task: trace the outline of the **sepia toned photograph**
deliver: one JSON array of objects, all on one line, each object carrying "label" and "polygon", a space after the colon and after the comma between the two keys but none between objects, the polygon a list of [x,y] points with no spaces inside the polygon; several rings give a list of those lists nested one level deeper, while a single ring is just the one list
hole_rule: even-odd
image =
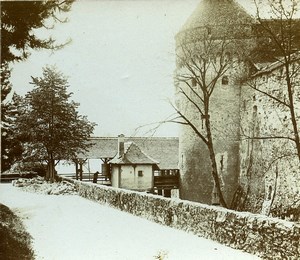
[{"label": "sepia toned photograph", "polygon": [[0,259],[57,260],[119,260],[284,259],[300,259],[300,0],[59,0],[27,1],[1,0],[1,156],[0,179]]}]

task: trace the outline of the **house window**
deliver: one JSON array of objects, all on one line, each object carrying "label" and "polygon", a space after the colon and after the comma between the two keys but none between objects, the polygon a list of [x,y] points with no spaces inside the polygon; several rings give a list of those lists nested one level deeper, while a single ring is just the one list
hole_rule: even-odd
[{"label": "house window", "polygon": [[141,177],[143,177],[143,171],[139,170],[138,172],[138,176]]},{"label": "house window", "polygon": [[229,80],[228,76],[223,76],[222,81],[222,85],[228,85],[229,84]]}]

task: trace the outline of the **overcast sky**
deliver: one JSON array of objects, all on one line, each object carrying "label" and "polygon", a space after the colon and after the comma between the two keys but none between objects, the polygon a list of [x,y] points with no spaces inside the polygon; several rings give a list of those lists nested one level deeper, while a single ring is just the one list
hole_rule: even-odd
[{"label": "overcast sky", "polygon": [[[94,132],[94,136],[116,136],[121,133],[127,136],[143,136],[149,128],[144,128],[135,134],[135,129],[139,126],[162,120],[174,112],[167,99],[173,99],[173,74],[175,67],[175,45],[174,36],[194,9],[199,1],[191,0],[158,0],[156,1],[83,1],[74,3],[70,12],[65,15],[69,18],[68,24],[57,24],[53,31],[37,31],[41,36],[51,35],[62,42],[71,37],[72,43],[61,50],[53,52],[47,51],[33,51],[28,61],[14,64],[11,81],[17,93],[23,95],[33,87],[29,84],[31,77],[41,76],[43,66],[48,65],[54,65],[69,78],[70,91],[74,93],[73,99],[81,104],[79,110],[82,115],[87,115],[89,120],[98,124]],[[174,124],[168,124],[157,129],[156,136],[178,136],[178,126]]]}]

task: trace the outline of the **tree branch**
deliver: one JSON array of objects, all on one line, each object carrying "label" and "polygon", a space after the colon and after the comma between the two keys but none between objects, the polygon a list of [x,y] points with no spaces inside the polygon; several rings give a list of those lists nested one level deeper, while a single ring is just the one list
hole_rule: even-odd
[{"label": "tree branch", "polygon": [[289,108],[290,106],[290,105],[283,101],[268,93],[264,91],[259,89],[254,85],[253,85],[250,83],[246,84],[251,88],[265,95],[279,103]]},{"label": "tree branch", "polygon": [[182,119],[186,121],[186,124],[190,126],[194,131],[207,146],[208,142],[206,138],[201,134],[193,123],[186,117],[172,104],[171,104],[175,111],[179,114]]},{"label": "tree branch", "polygon": [[184,92],[182,88],[179,89],[181,89],[181,93],[195,106],[201,115],[204,115],[202,110],[201,109],[194,100],[193,100]]},{"label": "tree branch", "polygon": [[295,139],[290,137],[284,136],[257,136],[255,137],[245,137],[246,140],[265,140],[280,139],[290,140],[294,142],[295,142]]}]

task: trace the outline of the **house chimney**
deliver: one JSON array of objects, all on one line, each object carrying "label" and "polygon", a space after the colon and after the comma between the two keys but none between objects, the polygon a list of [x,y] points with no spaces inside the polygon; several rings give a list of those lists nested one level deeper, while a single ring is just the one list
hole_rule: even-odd
[{"label": "house chimney", "polygon": [[118,137],[118,158],[119,158],[123,157],[124,153],[124,137],[126,137],[122,134],[121,133]]}]

